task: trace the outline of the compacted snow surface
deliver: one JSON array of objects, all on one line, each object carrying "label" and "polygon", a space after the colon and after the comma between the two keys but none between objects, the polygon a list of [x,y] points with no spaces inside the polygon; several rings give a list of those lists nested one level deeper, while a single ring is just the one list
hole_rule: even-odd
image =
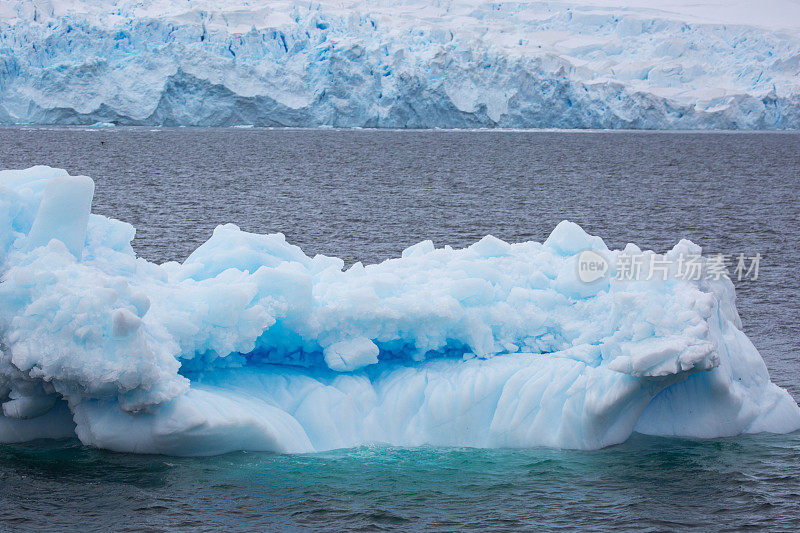
[{"label": "compacted snow surface", "polygon": [[[559,224],[545,241],[510,244],[489,236],[464,249],[436,248],[429,240],[410,247],[400,257],[364,267],[359,262],[345,270],[339,258],[307,255],[280,236],[245,233],[233,225],[223,225],[182,263],[155,264],[136,257],[130,245],[135,230],[130,224],[90,213],[94,187],[92,179],[47,167],[0,172],[0,401],[0,442],[76,435],[85,444],[118,451],[195,455],[216,454],[238,449],[305,452],[374,443],[504,447],[546,446],[593,449],[625,441],[635,431],[654,435],[712,437],[762,432],[789,432],[800,428],[800,409],[787,392],[771,383],[762,358],[741,329],[730,279],[648,278],[645,260],[640,282],[614,277],[621,256],[643,253],[631,243],[622,251],[610,251],[601,239],[566,221]],[[610,272],[589,284],[578,278],[577,258],[587,250],[607,260]],[[699,255],[700,248],[685,239],[657,260],[675,263],[679,255]]]},{"label": "compacted snow surface", "polygon": [[384,0],[263,1],[69,0],[11,0],[0,3],[0,123],[18,123],[261,126],[588,128],[657,128],[798,129],[800,121],[800,7],[797,0],[727,1],[579,0],[575,2],[520,2]]}]

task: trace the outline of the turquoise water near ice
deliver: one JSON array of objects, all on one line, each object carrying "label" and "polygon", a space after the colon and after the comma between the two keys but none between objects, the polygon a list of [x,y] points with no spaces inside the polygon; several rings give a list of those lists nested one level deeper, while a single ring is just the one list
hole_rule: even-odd
[{"label": "turquoise water near ice", "polygon": [[45,531],[58,527],[73,530],[161,531],[172,530],[340,530],[344,529],[465,531],[545,529],[615,530],[630,529],[658,531],[689,528],[720,530],[764,529],[795,531],[799,513],[800,489],[800,436],[753,436],[707,441],[655,438],[638,435],[624,444],[594,452],[546,449],[500,450],[423,448],[409,449],[374,446],[309,455],[285,455],[238,453],[208,458],[177,458],[117,454],[86,448],[75,442],[43,443],[0,447],[0,525]]},{"label": "turquoise water near ice", "polygon": [[[138,228],[135,249],[150,260],[181,260],[209,236],[216,223],[234,222],[250,232],[280,231],[306,251],[371,262],[398,255],[406,247],[428,237],[439,245],[466,246],[489,233],[509,241],[543,240],[560,220],[568,217],[616,248],[630,241],[662,252],[686,236],[713,252],[763,254],[759,280],[737,283],[737,302],[746,332],[764,357],[773,380],[800,398],[800,229],[800,133],[728,133],[462,132],[174,129],[0,128],[0,168],[19,168],[43,163],[96,178],[95,211],[131,222]],[[705,441],[634,436],[625,444],[597,451],[363,447],[309,455],[235,454],[195,459],[117,454],[86,448],[75,440],[0,446],[0,530],[162,531],[183,530],[426,530],[449,531],[490,530],[748,529],[795,530],[800,520],[800,434],[747,436]]]}]

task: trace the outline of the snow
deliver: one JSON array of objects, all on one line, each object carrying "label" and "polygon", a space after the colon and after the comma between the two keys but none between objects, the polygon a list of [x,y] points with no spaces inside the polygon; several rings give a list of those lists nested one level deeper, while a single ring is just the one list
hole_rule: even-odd
[{"label": "snow", "polygon": [[[251,234],[224,224],[182,263],[154,264],[136,256],[130,245],[135,230],[127,223],[89,213],[93,181],[45,166],[0,173],[0,404],[0,442],[75,436],[88,445],[124,452],[205,455],[245,449],[297,453],[374,443],[500,447],[546,446],[594,449],[625,441],[634,432],[707,438],[759,432],[788,432],[800,429],[800,409],[787,392],[772,383],[761,356],[742,331],[730,279],[617,279],[621,254],[642,252],[631,243],[622,251],[608,249],[603,240],[564,220],[544,242],[507,243],[489,235],[465,249],[438,248],[429,240],[410,247],[398,258],[371,265],[356,264],[345,270],[342,259],[307,255],[280,236]],[[593,261],[606,261],[608,274],[583,282],[577,261],[588,254]],[[702,249],[685,239],[665,254],[645,256],[676,263],[679,256],[698,255]]]},{"label": "snow", "polygon": [[768,0],[756,4],[746,0],[579,0],[575,2],[401,1],[327,0],[310,3],[282,0],[190,0],[178,3],[164,0],[10,0],[0,5],[0,123],[84,124],[88,125],[422,127],[726,129],[798,129],[800,117],[800,1]]}]

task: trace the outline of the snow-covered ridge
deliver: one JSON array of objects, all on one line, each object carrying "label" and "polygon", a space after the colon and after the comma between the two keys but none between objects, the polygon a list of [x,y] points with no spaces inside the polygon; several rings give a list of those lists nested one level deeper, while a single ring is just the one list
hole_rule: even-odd
[{"label": "snow-covered ridge", "polygon": [[800,123],[800,6],[796,0],[773,0],[763,3],[717,0],[656,2],[645,0],[581,0],[576,3],[455,1],[230,1],[193,0],[47,1],[15,0],[0,4],[0,123],[105,123],[158,125],[404,127],[714,128],[797,129]]},{"label": "snow-covered ridge", "polygon": [[[182,263],[153,264],[134,255],[132,225],[89,213],[95,184],[88,178],[45,166],[0,174],[0,443],[76,435],[85,444],[122,451],[192,455],[221,453],[238,449],[302,452],[375,443],[496,447],[552,446],[593,449],[625,441],[635,431],[658,435],[714,437],[761,432],[788,432],[800,429],[800,409],[787,392],[772,383],[762,358],[741,329],[730,279],[646,278],[649,262],[644,262],[640,281],[604,276],[587,283],[580,279],[576,261],[587,250],[606,258],[611,273],[619,267],[622,251],[609,250],[601,239],[566,221],[559,224],[545,241],[510,244],[489,236],[464,249],[437,248],[428,240],[408,248],[401,257],[373,265],[356,264],[345,271],[339,258],[307,256],[281,236],[244,233],[232,225],[222,226]],[[663,256],[646,256],[676,265],[678,256],[698,256],[700,248],[683,240]],[[642,253],[629,243],[626,254]]]}]

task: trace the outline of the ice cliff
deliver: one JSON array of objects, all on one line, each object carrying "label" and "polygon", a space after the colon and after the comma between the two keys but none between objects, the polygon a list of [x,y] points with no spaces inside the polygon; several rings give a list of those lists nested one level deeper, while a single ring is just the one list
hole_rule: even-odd
[{"label": "ice cliff", "polygon": [[[754,432],[789,432],[800,428],[800,409],[787,392],[771,383],[765,364],[741,329],[730,279],[647,278],[647,261],[639,281],[613,277],[623,254],[643,253],[632,244],[615,252],[574,224],[562,221],[545,241],[510,244],[489,236],[464,249],[437,248],[427,240],[380,264],[343,268],[342,260],[323,256],[309,257],[279,235],[254,235],[225,224],[182,263],[154,264],[136,256],[130,245],[135,230],[129,224],[90,213],[94,186],[92,179],[45,166],[0,173],[0,442],[72,436],[89,445],[120,451],[191,455],[214,454],[238,449],[302,452],[381,442],[399,445],[546,446],[593,449],[621,442],[634,432],[713,438]],[[608,273],[588,282],[579,276],[577,261],[588,250],[607,261]],[[684,240],[664,255],[643,254],[673,265],[680,255],[699,256],[698,246]]]},{"label": "ice cliff", "polygon": [[796,129],[800,127],[800,7],[794,0],[754,2],[716,0],[655,2],[646,0],[579,0],[575,2],[540,2],[325,0],[321,2],[237,0],[168,2],[164,0],[9,0],[0,4],[0,123],[92,124],[97,123],[176,126],[327,126],[350,127],[657,128]]}]

